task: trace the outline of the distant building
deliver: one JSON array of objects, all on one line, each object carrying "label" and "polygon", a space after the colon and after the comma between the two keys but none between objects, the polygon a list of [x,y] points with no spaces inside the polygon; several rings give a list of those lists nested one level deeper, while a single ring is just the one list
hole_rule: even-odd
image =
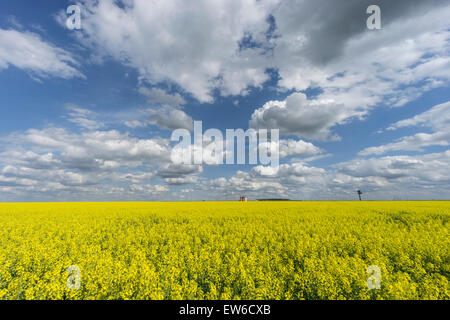
[{"label": "distant building", "polygon": [[240,199],[240,201],[246,201],[244,202],[248,201],[248,198],[245,196],[241,196]]}]

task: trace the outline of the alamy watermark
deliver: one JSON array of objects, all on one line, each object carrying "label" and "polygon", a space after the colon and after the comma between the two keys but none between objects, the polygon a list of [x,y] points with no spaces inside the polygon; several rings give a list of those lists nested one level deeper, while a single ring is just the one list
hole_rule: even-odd
[{"label": "alamy watermark", "polygon": [[367,18],[366,24],[368,29],[371,30],[377,30],[381,29],[381,10],[379,6],[377,5],[371,5],[367,8],[366,13],[371,15]]},{"label": "alamy watermark", "polygon": [[69,290],[78,289],[76,290],[80,289],[81,285],[81,271],[79,267],[75,265],[72,265],[68,267],[66,271],[69,275],[68,279],[67,277],[66,285]]},{"label": "alamy watermark", "polygon": [[70,5],[66,10],[68,17],[66,21],[66,27],[70,30],[80,30],[81,28],[81,7],[78,5]]},{"label": "alamy watermark", "polygon": [[249,129],[245,131],[242,129],[226,129],[225,140],[222,131],[214,128],[206,130],[203,134],[202,121],[194,121],[193,136],[193,143],[191,131],[184,129],[178,129],[174,130],[171,137],[171,141],[175,141],[179,143],[173,147],[171,154],[171,159],[174,164],[194,164],[198,165],[205,164],[210,165],[233,164],[259,164],[272,167],[274,169],[273,173],[277,172],[279,165],[279,129]]},{"label": "alamy watermark", "polygon": [[[81,9],[80,5],[71,5],[67,7],[66,12],[68,16],[66,21],[66,25],[69,30],[81,30]],[[381,8],[377,5],[371,5],[366,8],[366,13],[371,15],[366,19],[366,25],[369,30],[377,30],[381,29]]]},{"label": "alamy watermark", "polygon": [[[68,17],[66,21],[66,25],[69,30],[81,30],[81,9],[80,5],[69,5],[66,10]],[[366,25],[369,30],[381,29],[381,8],[377,5],[371,5],[366,8],[366,13],[371,15],[366,19]]]},{"label": "alamy watermark", "polygon": [[366,271],[369,275],[370,274],[369,278],[367,280],[367,285],[370,291],[371,290],[376,289],[380,289],[381,287],[381,272],[380,268],[376,265],[372,265],[368,267]]}]

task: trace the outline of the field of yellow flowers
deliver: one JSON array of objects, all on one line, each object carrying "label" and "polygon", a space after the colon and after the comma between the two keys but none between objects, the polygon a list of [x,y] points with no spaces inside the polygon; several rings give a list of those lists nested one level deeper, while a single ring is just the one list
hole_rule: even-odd
[{"label": "field of yellow flowers", "polygon": [[[450,241],[449,232],[450,202],[431,201],[427,202],[260,202],[124,203],[56,203],[0,204],[0,299],[450,299]],[[374,276],[367,272],[368,266],[376,266],[379,270],[376,281],[380,285],[379,289],[368,287],[368,278]]]}]

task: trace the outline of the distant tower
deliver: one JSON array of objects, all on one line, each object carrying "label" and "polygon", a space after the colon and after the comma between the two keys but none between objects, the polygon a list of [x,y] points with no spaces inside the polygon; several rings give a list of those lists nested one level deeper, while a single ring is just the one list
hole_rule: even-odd
[{"label": "distant tower", "polygon": [[357,190],[357,193],[359,197],[360,202],[361,201],[361,197],[362,193],[361,190]]}]

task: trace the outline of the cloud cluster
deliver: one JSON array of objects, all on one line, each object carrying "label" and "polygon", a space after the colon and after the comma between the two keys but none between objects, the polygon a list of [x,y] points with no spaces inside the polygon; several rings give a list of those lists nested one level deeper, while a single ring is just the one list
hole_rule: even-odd
[{"label": "cloud cluster", "polygon": [[[363,23],[365,18],[364,13],[370,1],[348,1],[344,4],[336,2],[322,1],[301,2],[283,1],[274,12],[277,37],[271,39],[273,51],[273,64],[279,74],[278,86],[282,89],[299,91],[311,88],[320,88],[319,93],[312,102],[300,93],[293,93],[284,101],[269,101],[253,113],[250,125],[254,127],[280,128],[283,134],[322,140],[339,138],[331,131],[334,126],[366,117],[372,108],[381,104],[394,107],[403,105],[417,98],[425,92],[434,88],[448,84],[450,78],[449,37],[449,23],[447,17],[450,13],[450,6],[443,1],[436,1],[432,4],[418,1],[413,10],[409,1],[381,2],[383,29],[376,31],[368,31]],[[430,137],[434,140],[446,137]]]},{"label": "cloud cluster", "polygon": [[182,96],[178,93],[173,94],[169,94],[164,90],[159,88],[155,88],[149,89],[145,87],[140,87],[138,91],[142,94],[147,97],[149,102],[153,104],[168,106],[177,107],[183,106],[186,102]]},{"label": "cloud cluster", "polygon": [[[0,139],[2,150],[0,154],[0,191],[18,196],[23,195],[44,197],[52,195],[70,198],[77,194],[81,196],[106,197],[125,199],[146,199],[150,196],[162,196],[170,191],[168,185],[183,185],[195,183],[203,170],[202,165],[191,165],[175,164],[171,162],[172,147],[169,140],[156,137],[148,139],[135,137],[128,133],[110,129],[111,114],[102,115],[74,104],[66,104],[66,115],[62,117],[77,126],[72,131],[61,127],[49,126],[42,129],[30,129],[23,132],[16,132]],[[154,184],[159,179],[164,185]],[[171,107],[163,107],[175,111],[180,111]]]},{"label": "cloud cluster", "polygon": [[[113,58],[137,69],[142,81],[154,84],[169,81],[203,102],[213,102],[215,89],[224,95],[245,95],[252,86],[261,86],[268,78],[267,69],[277,70],[279,77],[278,88],[299,91],[314,87],[323,89],[317,101],[331,101],[342,106],[339,118],[359,117],[367,114],[370,109],[383,101],[392,106],[400,106],[434,87],[441,86],[449,79],[450,62],[448,56],[448,18],[450,7],[446,1],[415,1],[414,9],[410,1],[380,1],[383,30],[368,31],[365,24],[366,9],[372,2],[353,0],[342,3],[326,1],[278,1],[274,0],[198,1],[194,5],[185,1],[175,0],[162,3],[141,0],[119,1],[84,1],[85,15],[80,41],[94,50],[96,55]],[[166,101],[178,105],[183,103],[182,97],[171,97],[158,89],[142,89],[152,101]],[[325,127],[319,136],[323,138],[327,133],[327,119],[323,119]],[[419,83],[421,88],[405,91],[404,86],[411,87]]]},{"label": "cloud cluster", "polygon": [[330,182],[330,186],[337,190],[341,190],[346,188],[350,185],[354,188],[360,187],[377,195],[388,199],[392,197],[389,192],[405,199],[428,199],[435,198],[446,199],[450,188],[450,173],[447,169],[450,164],[450,150],[439,153],[435,153],[417,156],[391,156],[379,158],[357,159],[335,165],[338,171]]},{"label": "cloud cluster", "polygon": [[448,192],[450,192],[450,174],[447,169],[450,164],[450,151],[419,156],[395,156],[379,158],[361,159],[356,159],[346,162],[339,163],[327,170],[295,162],[281,165],[277,173],[271,175],[272,167],[255,166],[250,172],[239,171],[230,178],[219,178],[201,182],[193,187],[194,191],[201,192],[209,191],[204,196],[208,199],[238,199],[239,195],[245,194],[252,199],[263,198],[286,198],[302,200],[357,200],[356,190],[363,190],[364,198],[373,200],[382,199],[448,199]]},{"label": "cloud cluster", "polygon": [[433,132],[430,133],[420,132],[410,136],[403,137],[395,142],[379,146],[366,148],[359,153],[360,155],[364,156],[373,154],[378,155],[394,151],[423,151],[426,147],[435,146],[450,146],[450,102],[446,102],[435,106],[428,110],[411,118],[400,121],[390,126],[387,130],[390,131],[411,126],[427,128]]},{"label": "cloud cluster", "polygon": [[332,100],[308,100],[305,94],[301,93],[293,93],[284,101],[269,101],[261,108],[255,110],[249,122],[250,127],[256,129],[280,129],[280,134],[287,135],[294,135],[305,138],[312,139],[324,140],[332,138],[337,139],[338,137],[334,136],[330,137],[330,128],[342,121],[346,118],[344,106],[338,104]]},{"label": "cloud cluster", "polygon": [[103,0],[105,1],[82,1],[85,10],[84,14],[81,41],[95,50],[98,56],[111,57],[137,69],[143,82],[158,83],[169,81],[177,85],[200,101],[205,102],[213,102],[213,90],[217,88],[225,94],[239,95],[245,92],[249,86],[259,86],[269,78],[259,56],[263,51],[257,47],[241,48],[240,43],[245,36],[252,35],[256,38],[262,38],[270,25],[266,20],[271,9],[275,4],[276,0],[225,0],[215,1],[201,0],[194,3],[178,0],[160,2],[143,0],[123,1]]},{"label": "cloud cluster", "polygon": [[123,124],[128,127],[133,129],[141,127],[146,127],[152,125],[164,130],[186,129],[192,132],[193,128],[193,119],[182,110],[177,109],[170,107],[167,106],[154,109],[147,109],[139,112],[141,117],[138,121],[138,119],[127,120],[123,121]]},{"label": "cloud cluster", "polygon": [[[363,116],[374,106],[384,101],[387,105],[400,106],[416,98],[426,91],[445,84],[449,79],[450,61],[448,56],[449,44],[449,21],[450,7],[446,0],[418,1],[399,0],[395,1],[377,1],[382,11],[382,30],[369,31],[366,27],[366,9],[372,2],[368,0],[350,0],[343,3],[326,1],[232,0],[186,2],[181,0],[170,0],[162,2],[139,0],[109,0],[97,1],[85,0],[81,2],[83,9],[83,28],[74,35],[95,57],[112,58],[136,69],[141,83],[140,90],[152,103],[175,106],[186,104],[184,98],[178,93],[170,94],[159,88],[147,89],[144,84],[156,85],[162,83],[191,94],[200,102],[213,102],[216,92],[225,95],[246,95],[251,87],[261,87],[269,78],[268,69],[276,71],[279,77],[278,89],[301,91],[310,88],[320,88],[319,101],[331,100],[344,105],[343,117]],[[68,52],[44,41],[35,33],[12,30],[0,30],[0,69],[12,65],[38,74],[70,78],[83,76],[75,67],[79,64]],[[65,16],[63,12],[57,16],[62,25]]]},{"label": "cloud cluster", "polygon": [[[382,98],[389,98],[390,105],[401,105],[432,87],[441,85],[449,78],[448,37],[448,16],[450,9],[447,1],[414,1],[415,6],[411,6],[411,1],[381,1],[380,5],[382,14],[382,30],[372,31],[367,30],[364,22],[367,17],[364,10],[373,2],[353,0],[344,3],[320,0],[307,2],[283,1],[274,13],[277,24],[277,37],[273,40],[275,64],[279,70],[280,78],[279,85],[287,89],[304,90],[311,87],[319,87],[324,90],[320,97],[324,99],[330,98],[344,104],[347,108],[354,109],[371,107],[380,102]],[[401,86],[409,86],[422,81],[420,90],[406,93]]]},{"label": "cloud cluster", "polygon": [[77,78],[86,78],[78,69],[80,65],[74,57],[67,51],[43,40],[38,34],[31,32],[19,31],[12,29],[0,29],[0,70],[13,66],[27,71],[30,75],[36,79],[52,77],[57,77],[66,79]]},{"label": "cloud cluster", "polygon": [[77,125],[82,128],[89,130],[95,130],[103,127],[104,125],[103,123],[95,119],[96,114],[92,111],[78,106],[75,104],[70,103],[66,105],[66,109],[70,111],[67,116],[69,122],[71,122]]},{"label": "cloud cluster", "polygon": [[260,152],[269,150],[270,154],[274,154],[278,150],[278,154],[280,159],[292,156],[305,157],[311,157],[320,154],[324,151],[313,144],[302,140],[286,139],[281,139],[277,143],[276,141],[264,142],[259,142],[258,148]]},{"label": "cloud cluster", "polygon": [[168,141],[160,138],[150,139],[139,139],[114,130],[96,131],[89,130],[78,133],[71,133],[64,129],[55,127],[49,127],[40,130],[30,129],[23,133],[12,134],[2,141],[2,151],[0,155],[0,185],[19,187],[17,191],[42,192],[53,190],[79,190],[91,186],[96,186],[105,182],[109,184],[120,183],[141,183],[151,179],[153,175],[152,168],[170,159],[170,149]]},{"label": "cloud cluster", "polygon": [[170,185],[181,185],[195,183],[198,179],[197,175],[203,172],[203,168],[201,165],[179,164],[169,163],[163,165],[159,167],[157,174],[164,179],[165,182]]},{"label": "cloud cluster", "polygon": [[149,89],[145,87],[140,87],[138,91],[142,94],[147,97],[149,103],[158,106],[155,108],[148,108],[145,110],[141,111],[142,117],[138,119],[128,120],[124,121],[124,124],[128,127],[132,128],[145,127],[151,125],[157,126],[158,128],[166,130],[185,129],[192,131],[193,129],[193,119],[182,110],[181,109],[186,102],[179,93],[169,94],[165,90],[158,88]]}]

